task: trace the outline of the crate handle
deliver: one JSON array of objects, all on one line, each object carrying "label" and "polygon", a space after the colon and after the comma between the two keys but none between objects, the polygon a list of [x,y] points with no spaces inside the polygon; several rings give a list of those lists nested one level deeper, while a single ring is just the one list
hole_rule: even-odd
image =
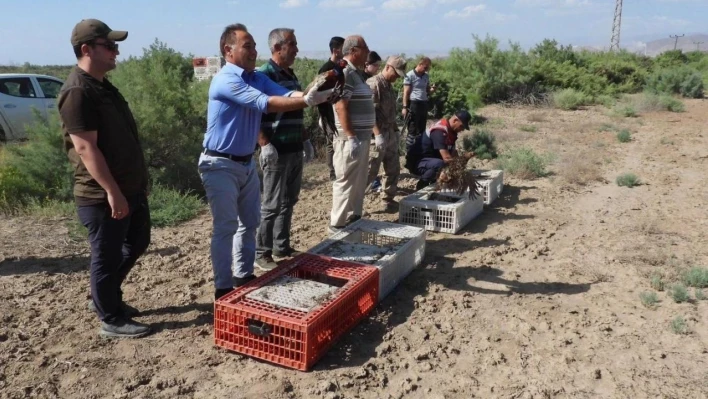
[{"label": "crate handle", "polygon": [[247,321],[248,327],[248,331],[253,334],[258,336],[265,337],[269,336],[272,331],[272,326],[263,322],[255,320],[250,319]]},{"label": "crate handle", "polygon": [[426,208],[421,208],[421,211],[424,212],[428,213],[432,212],[432,209]]}]

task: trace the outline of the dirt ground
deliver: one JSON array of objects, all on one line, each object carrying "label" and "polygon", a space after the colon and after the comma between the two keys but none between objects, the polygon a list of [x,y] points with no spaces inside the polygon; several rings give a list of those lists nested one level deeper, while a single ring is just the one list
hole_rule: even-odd
[{"label": "dirt ground", "polygon": [[[480,111],[504,147],[524,145],[552,156],[551,175],[531,181],[505,177],[505,190],[495,203],[457,235],[429,233],[425,261],[356,328],[341,339],[309,373],[294,371],[219,349],[213,345],[213,290],[209,248],[211,222],[208,213],[178,227],[155,230],[149,253],[140,260],[124,287],[126,301],[145,312],[138,320],[152,324],[157,332],[140,340],[109,340],[98,337],[98,319],[88,312],[88,249],[84,241],[71,240],[64,220],[0,219],[0,397],[119,398],[467,398],[708,398],[708,300],[677,304],[661,291],[655,309],[643,307],[638,293],[650,290],[650,276],[659,273],[670,279],[689,266],[708,266],[708,100],[689,100],[686,113],[649,113],[636,118],[615,118],[603,107],[568,112],[550,109],[488,107]],[[294,246],[303,250],[324,239],[332,194],[324,166],[310,166],[293,225]],[[365,208],[371,219],[397,221],[376,196],[367,196]],[[617,187],[615,177],[626,172],[635,172],[644,184],[634,188]],[[676,335],[669,325],[675,316],[684,316],[690,332]],[[623,145],[614,138],[618,128],[629,128],[634,140]],[[414,180],[403,178],[401,196],[412,191]]]}]

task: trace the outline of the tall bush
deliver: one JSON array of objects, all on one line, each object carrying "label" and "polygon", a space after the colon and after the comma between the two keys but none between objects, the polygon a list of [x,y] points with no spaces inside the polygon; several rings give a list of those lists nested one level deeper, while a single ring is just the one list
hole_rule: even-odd
[{"label": "tall bush", "polygon": [[202,187],[197,171],[197,162],[206,128],[206,111],[208,87],[209,81],[199,82],[193,81],[193,68],[190,59],[170,48],[165,44],[157,40],[143,51],[143,57],[131,57],[120,65],[111,75],[111,79],[128,101],[137,123],[151,177],[155,181],[167,186],[179,189],[191,189],[201,191]]},{"label": "tall bush", "polygon": [[648,90],[655,93],[678,94],[690,98],[702,98],[704,91],[703,78],[699,72],[688,66],[683,66],[676,68],[669,68],[656,70],[647,80],[646,86]]}]

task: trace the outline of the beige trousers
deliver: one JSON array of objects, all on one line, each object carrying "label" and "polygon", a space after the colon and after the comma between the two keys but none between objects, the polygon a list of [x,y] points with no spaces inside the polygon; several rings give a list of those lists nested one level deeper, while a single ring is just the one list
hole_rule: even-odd
[{"label": "beige trousers", "polygon": [[388,199],[394,199],[397,192],[397,184],[400,173],[399,146],[399,133],[391,129],[386,129],[381,131],[385,141],[385,145],[383,151],[376,151],[372,140],[369,164],[369,172],[367,186],[371,184],[378,174],[382,163],[384,171],[384,178],[382,182],[383,192],[383,198]]},{"label": "beige trousers", "polygon": [[358,155],[354,160],[350,156],[350,144],[348,140],[337,140],[333,141],[334,152],[333,161],[336,177],[336,179],[333,184],[333,203],[331,213],[331,226],[341,227],[345,226],[347,217],[351,215],[361,216],[363,212],[363,202],[367,183],[369,152],[370,140],[362,140],[360,146]]}]

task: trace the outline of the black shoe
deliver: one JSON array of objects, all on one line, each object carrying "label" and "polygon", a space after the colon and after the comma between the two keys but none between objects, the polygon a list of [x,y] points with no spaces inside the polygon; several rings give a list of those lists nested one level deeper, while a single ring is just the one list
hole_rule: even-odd
[{"label": "black shoe", "polygon": [[226,288],[224,289],[216,289],[215,292],[215,300],[217,300],[234,290],[233,288]]},{"label": "black shoe", "polygon": [[294,257],[302,253],[291,247],[287,247],[284,251],[273,250],[273,256],[280,257],[278,258],[289,257]]},{"label": "black shoe", "polygon": [[128,318],[121,318],[111,323],[103,322],[99,334],[106,337],[117,338],[137,338],[142,337],[150,333],[152,329],[148,325],[136,322]]},{"label": "black shoe", "polygon": [[334,181],[336,180],[336,174],[334,172],[330,172],[329,179],[329,180],[333,182]]},{"label": "black shoe", "polygon": [[262,270],[267,271],[275,269],[277,266],[277,264],[273,258],[271,251],[267,251],[256,258],[255,262],[255,266]]},{"label": "black shoe", "polygon": [[[121,302],[120,309],[123,315],[127,317],[132,317],[136,316],[140,314],[140,311],[136,308],[126,304],[125,302]],[[97,310],[93,301],[94,300],[89,300],[88,303],[88,307],[89,311],[93,312],[97,312]]]},{"label": "black shoe", "polygon": [[244,277],[233,277],[234,287],[240,287],[255,279],[257,277],[252,274]]},{"label": "black shoe", "polygon": [[422,179],[418,181],[416,185],[416,191],[418,191],[430,185],[432,183],[430,182]]}]

